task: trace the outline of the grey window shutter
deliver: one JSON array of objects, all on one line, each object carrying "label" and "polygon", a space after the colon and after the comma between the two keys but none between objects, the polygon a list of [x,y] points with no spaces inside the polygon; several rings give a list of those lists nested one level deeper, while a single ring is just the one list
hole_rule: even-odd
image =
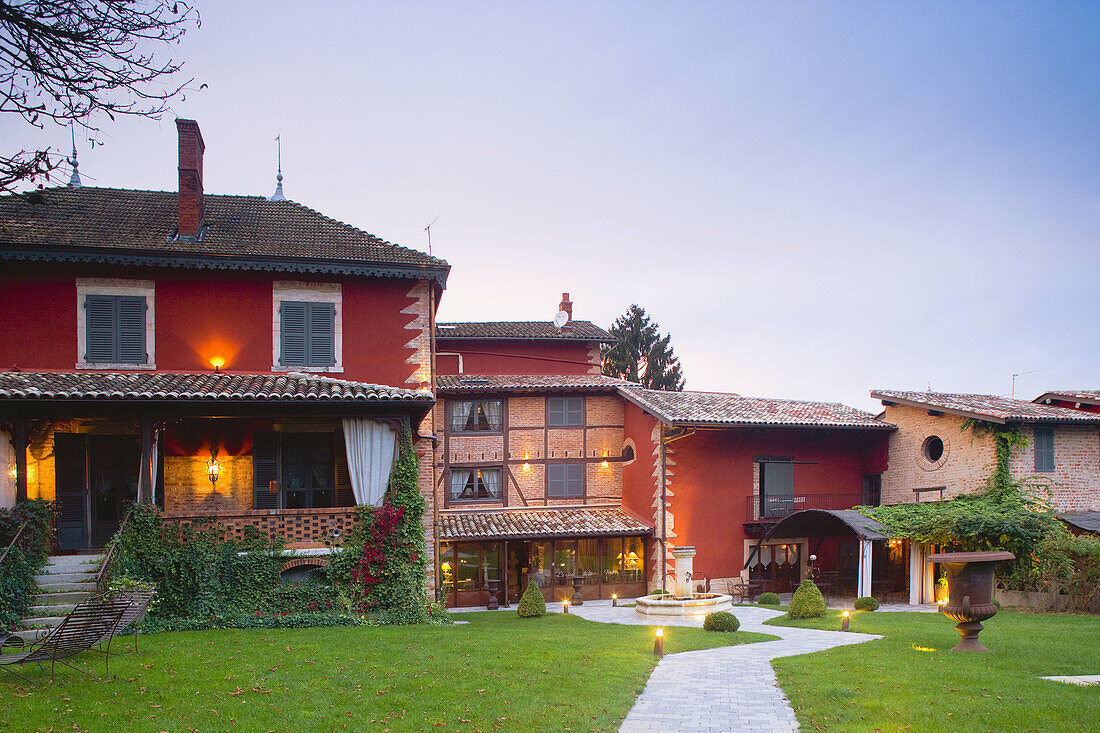
[{"label": "grey window shutter", "polygon": [[280,304],[280,365],[299,366],[307,365],[306,340],[307,319],[306,308],[307,304],[302,302],[285,301]]},{"label": "grey window shutter", "polygon": [[582,397],[571,397],[565,399],[566,407],[566,425],[584,425],[584,401]]},{"label": "grey window shutter", "polygon": [[566,413],[565,398],[553,397],[548,399],[548,411],[547,422],[548,426],[562,426],[566,424]]},{"label": "grey window shutter", "polygon": [[100,295],[87,295],[84,303],[86,327],[85,362],[90,363],[112,363],[117,361],[116,346],[117,340],[117,322],[115,318],[115,297]]},{"label": "grey window shutter", "polygon": [[272,431],[255,431],[253,437],[253,475],[254,509],[279,509],[279,493],[270,493],[270,482],[279,480],[277,434]]},{"label": "grey window shutter", "polygon": [[116,300],[118,312],[118,354],[117,363],[144,364],[148,362],[146,343],[146,298],[139,296],[119,296]]},{"label": "grey window shutter", "polygon": [[565,466],[566,470],[566,495],[572,497],[579,497],[583,495],[584,472],[584,464],[570,464]]},{"label": "grey window shutter", "polygon": [[1035,470],[1041,472],[1049,472],[1055,470],[1054,440],[1054,431],[1047,429],[1035,429]]},{"label": "grey window shutter", "polygon": [[334,334],[335,320],[335,303],[308,303],[309,316],[308,321],[308,366],[335,366],[335,338]]},{"label": "grey window shutter", "polygon": [[560,497],[564,495],[565,489],[564,464],[552,464],[547,467],[547,495],[550,497]]}]

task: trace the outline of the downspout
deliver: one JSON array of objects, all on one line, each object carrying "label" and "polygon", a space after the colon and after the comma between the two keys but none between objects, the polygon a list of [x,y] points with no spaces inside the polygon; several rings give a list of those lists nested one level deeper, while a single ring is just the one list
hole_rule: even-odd
[{"label": "downspout", "polygon": [[[437,439],[437,427],[435,421],[435,413],[436,405],[433,404],[431,412],[432,447],[431,456],[432,469],[431,489],[433,513],[433,546],[432,550],[433,564],[433,575],[436,579],[435,586],[435,598],[439,599],[440,587],[438,571],[440,566],[439,551],[440,543],[439,539],[440,527],[436,456]],[[429,322],[430,384],[433,397],[437,395],[435,323],[434,289],[429,281],[428,288]],[[459,373],[462,373],[462,357],[459,353]]]}]

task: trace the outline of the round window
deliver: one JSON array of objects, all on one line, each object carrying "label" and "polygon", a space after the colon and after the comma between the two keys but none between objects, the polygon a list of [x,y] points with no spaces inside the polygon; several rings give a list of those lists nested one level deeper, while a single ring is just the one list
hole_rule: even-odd
[{"label": "round window", "polygon": [[928,461],[934,463],[940,460],[944,452],[944,445],[943,440],[939,437],[934,435],[927,437],[923,444],[923,455]]}]

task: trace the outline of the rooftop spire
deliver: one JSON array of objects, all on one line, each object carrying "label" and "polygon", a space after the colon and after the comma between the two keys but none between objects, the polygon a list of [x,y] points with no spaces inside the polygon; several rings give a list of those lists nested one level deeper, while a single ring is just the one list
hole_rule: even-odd
[{"label": "rooftop spire", "polygon": [[80,178],[78,169],[77,150],[75,144],[75,132],[71,124],[72,156],[69,162],[72,167],[72,173],[67,186],[73,188],[82,187],[82,182]]},{"label": "rooftop spire", "polygon": [[274,194],[267,199],[270,201],[286,201],[282,186],[283,176],[281,172],[281,135],[277,135],[275,139],[277,143],[278,166],[277,179],[277,185]]}]

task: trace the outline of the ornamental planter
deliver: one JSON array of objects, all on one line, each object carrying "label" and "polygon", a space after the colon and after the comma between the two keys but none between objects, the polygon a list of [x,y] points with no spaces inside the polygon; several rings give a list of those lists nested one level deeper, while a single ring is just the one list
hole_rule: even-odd
[{"label": "ornamental planter", "polygon": [[994,569],[997,563],[1016,558],[1012,553],[1004,551],[988,551],[984,552],[955,552],[934,554],[928,557],[927,561],[945,565],[948,583],[948,601],[941,606],[942,613],[957,622],[956,626],[961,636],[961,642],[951,651],[991,652],[976,639],[983,628],[981,621],[987,620],[997,613],[997,607],[993,602],[994,580]]}]

